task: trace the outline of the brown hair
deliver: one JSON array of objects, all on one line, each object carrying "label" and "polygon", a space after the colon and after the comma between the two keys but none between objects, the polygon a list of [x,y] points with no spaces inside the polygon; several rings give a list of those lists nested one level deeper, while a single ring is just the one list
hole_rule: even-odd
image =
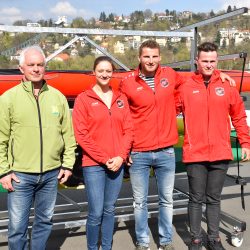
[{"label": "brown hair", "polygon": [[141,56],[143,48],[145,48],[158,49],[160,54],[160,47],[158,43],[154,40],[147,40],[145,41],[140,45],[139,50],[139,56]]},{"label": "brown hair", "polygon": [[97,57],[94,62],[93,69],[94,70],[96,69],[97,65],[101,62],[105,61],[109,62],[112,66],[113,71],[116,69],[114,64],[111,58],[107,56],[99,56],[101,57]]},{"label": "brown hair", "polygon": [[198,51],[198,55],[196,56],[200,57],[199,56],[202,51],[205,52],[216,51],[217,53],[218,46],[216,44],[209,42],[205,42],[201,44],[200,44],[197,49]]}]

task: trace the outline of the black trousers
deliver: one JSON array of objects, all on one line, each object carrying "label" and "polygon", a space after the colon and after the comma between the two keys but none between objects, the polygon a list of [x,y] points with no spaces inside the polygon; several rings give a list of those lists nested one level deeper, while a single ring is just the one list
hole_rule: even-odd
[{"label": "black trousers", "polygon": [[192,239],[198,239],[202,240],[201,230],[202,210],[202,203],[206,203],[206,212],[208,240],[212,240],[218,238],[219,236],[220,210],[221,194],[229,164],[229,161],[217,161],[215,162],[202,162],[186,164],[187,168],[187,172],[189,185],[189,195],[188,211],[190,231]]}]

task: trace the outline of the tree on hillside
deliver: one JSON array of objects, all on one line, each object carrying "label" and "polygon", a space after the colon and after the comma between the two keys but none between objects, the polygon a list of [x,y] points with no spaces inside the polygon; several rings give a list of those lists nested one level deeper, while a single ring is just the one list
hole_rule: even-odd
[{"label": "tree on hillside", "polygon": [[78,65],[79,65],[78,68],[81,69],[88,70],[92,70],[93,68],[93,64],[95,59],[94,55],[86,55],[83,59]]},{"label": "tree on hillside", "polygon": [[209,14],[211,16],[209,17],[214,17],[215,15],[214,11],[212,9]]},{"label": "tree on hillside", "polygon": [[158,16],[155,12],[153,21],[156,22],[158,21]]},{"label": "tree on hillside", "polygon": [[100,14],[99,21],[105,22],[107,18],[105,12],[101,12]]},{"label": "tree on hillside", "polygon": [[153,30],[157,31],[157,30],[161,31],[165,31],[170,29],[170,25],[169,21],[165,20],[160,20],[156,21],[147,23],[143,26],[143,30]]},{"label": "tree on hillside", "polygon": [[46,67],[48,68],[46,69],[53,70],[64,70],[65,68],[65,62],[58,61],[52,60],[48,62]]},{"label": "tree on hillside", "polygon": [[14,40],[13,38],[12,45],[13,47],[18,46],[31,38],[36,36],[35,34],[31,33],[18,33],[17,35],[16,33]]},{"label": "tree on hillside", "polygon": [[131,22],[138,23],[144,23],[144,16],[143,11],[135,11],[131,13],[130,18]]},{"label": "tree on hillside", "polygon": [[175,10],[171,10],[173,11],[170,11],[170,15],[174,16],[173,17],[173,20],[172,20],[174,23],[177,22],[177,12]]},{"label": "tree on hillside", "polygon": [[231,47],[235,47],[235,38],[231,38],[229,41],[229,46]]},{"label": "tree on hillside", "polygon": [[96,26],[96,21],[94,17],[93,17],[89,20],[88,25],[88,27],[91,28],[95,28]]},{"label": "tree on hillside", "polygon": [[78,47],[79,56],[85,56],[91,54],[91,47],[92,49],[91,45],[91,43],[90,45],[87,41],[84,46],[85,47]]},{"label": "tree on hillside", "polygon": [[48,22],[48,26],[51,27],[55,26],[53,25],[53,21],[51,17]]},{"label": "tree on hillside", "polygon": [[54,25],[53,26],[53,20],[51,18],[47,20],[42,19],[36,22],[38,23],[42,26],[40,27],[53,27]]},{"label": "tree on hillside", "polygon": [[[46,27],[47,25],[47,21],[43,19],[40,20],[36,22],[38,23],[42,26],[40,27]],[[45,26],[45,24],[46,24],[46,25]]]},{"label": "tree on hillside", "polygon": [[107,19],[108,19],[109,22],[114,22],[114,14],[112,13],[110,13]]},{"label": "tree on hillside", "polygon": [[227,13],[232,12],[232,8],[230,4],[227,9]]},{"label": "tree on hillside", "polygon": [[216,46],[220,46],[220,41],[222,37],[221,38],[221,33],[218,31],[217,30],[215,41],[214,42],[218,45]]},{"label": "tree on hillside", "polygon": [[25,26],[28,24],[26,23],[30,23],[33,21],[29,19],[24,19],[26,20],[18,20],[13,23],[14,26]]},{"label": "tree on hillside", "polygon": [[201,21],[207,18],[207,17],[206,13],[200,12],[196,13],[193,13],[192,16],[193,20],[198,21],[196,22]]},{"label": "tree on hillside", "polygon": [[143,14],[144,14],[144,18],[147,19],[151,18],[153,16],[153,12],[149,9],[146,9]]},{"label": "tree on hillside", "polygon": [[0,60],[1,62],[0,69],[8,69],[10,65],[10,61],[6,58],[8,57],[2,56],[0,54]]},{"label": "tree on hillside", "polygon": [[83,28],[87,26],[86,21],[81,17],[76,17],[76,18],[72,20],[71,27],[74,28]]},{"label": "tree on hillside", "polygon": [[12,47],[13,42],[13,38],[9,35],[11,34],[6,32],[0,35],[1,44],[0,42],[0,51],[3,51],[7,49]]},{"label": "tree on hillside", "polygon": [[225,49],[227,45],[225,37],[222,42],[221,48],[224,49]]},{"label": "tree on hillside", "polygon": [[115,57],[119,60],[125,65],[131,69],[136,68],[138,65],[138,61],[137,59],[138,55],[138,51],[135,49],[129,48],[131,49],[127,49],[125,54],[123,55],[119,55],[119,54]]}]

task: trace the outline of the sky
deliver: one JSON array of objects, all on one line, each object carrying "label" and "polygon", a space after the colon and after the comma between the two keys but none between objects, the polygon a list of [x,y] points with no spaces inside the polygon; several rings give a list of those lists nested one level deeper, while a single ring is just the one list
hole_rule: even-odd
[{"label": "sky", "polygon": [[98,0],[0,0],[0,24],[12,25],[14,21],[29,19],[35,22],[41,19],[47,20],[47,19],[52,18],[55,22],[59,16],[67,16],[69,21],[77,17],[82,17],[89,20],[92,16],[98,18],[103,11],[107,14],[114,13],[118,15],[122,14],[127,15],[137,10],[144,10],[149,9],[154,12],[163,12],[167,9],[169,10],[184,11],[184,10],[196,12],[210,12],[212,9],[216,14],[216,12],[227,9],[228,5],[235,6],[238,8],[245,7],[250,8],[250,0],[173,0]]}]

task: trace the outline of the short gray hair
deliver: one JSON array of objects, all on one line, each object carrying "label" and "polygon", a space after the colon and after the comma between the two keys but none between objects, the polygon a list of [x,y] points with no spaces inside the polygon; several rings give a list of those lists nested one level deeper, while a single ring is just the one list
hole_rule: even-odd
[{"label": "short gray hair", "polygon": [[46,59],[45,55],[43,51],[39,45],[32,45],[34,46],[30,46],[23,49],[20,54],[19,60],[19,64],[21,67],[24,63],[25,59],[25,54],[30,50],[35,50],[41,53],[41,54],[44,58],[45,65],[46,63]]}]

